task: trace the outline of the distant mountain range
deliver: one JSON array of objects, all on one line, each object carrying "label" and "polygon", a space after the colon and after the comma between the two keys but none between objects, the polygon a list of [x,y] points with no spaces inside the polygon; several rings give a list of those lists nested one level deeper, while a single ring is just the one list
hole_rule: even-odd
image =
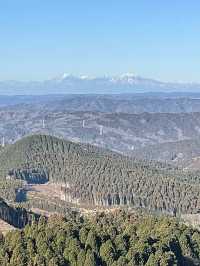
[{"label": "distant mountain range", "polygon": [[133,75],[128,73],[120,76],[114,77],[104,76],[106,77],[98,77],[90,78],[92,77],[82,76],[78,77],[72,75],[64,74],[60,77],[44,81],[39,82],[32,81],[28,82],[12,81],[4,81],[0,82],[0,95],[30,95],[53,94],[108,94],[131,93],[158,92],[187,92],[185,91],[194,92],[200,92],[200,84],[194,83],[181,83],[163,82],[151,79],[144,78]]},{"label": "distant mountain range", "polygon": [[156,144],[147,146],[148,147],[141,148],[132,152],[132,156],[133,156],[138,159],[142,159],[166,162],[180,166],[186,169],[191,169],[195,170],[196,169],[200,170],[200,138],[198,135],[198,138],[181,140],[182,141],[177,141],[161,143]]},{"label": "distant mountain range", "polygon": [[[0,108],[0,140],[4,135],[6,143],[10,143],[27,135],[37,133],[41,133],[49,134],[77,142],[88,143],[101,147],[106,148],[122,153],[130,155],[136,155],[141,158],[141,156],[147,159],[164,160],[177,162],[198,156],[200,156],[200,145],[199,141],[191,145],[190,140],[194,140],[200,138],[200,112],[192,113],[142,113],[136,114],[116,112],[112,113],[89,111],[84,111],[84,106],[88,107],[85,101],[76,100],[72,97],[71,101],[59,101],[55,104],[51,103],[38,105],[34,104],[21,104],[8,107]],[[104,110],[110,107],[108,103],[100,106],[94,100],[95,105],[89,107],[100,107]]]},{"label": "distant mountain range", "polygon": [[[138,158],[171,162],[182,166],[187,167],[192,160],[200,156],[200,98],[198,94],[186,93],[182,96],[178,93],[145,93],[143,94],[98,95],[38,95],[30,96],[26,95],[20,96],[0,96],[0,143],[4,135],[6,143],[10,143],[30,134],[38,133],[49,134],[59,137],[77,142],[88,143],[115,151]],[[195,168],[197,168],[197,161],[195,161]]]},{"label": "distant mountain range", "polygon": [[10,110],[11,106],[13,111],[20,108],[25,109],[27,108],[42,109],[55,112],[60,111],[85,111],[109,113],[125,113],[134,114],[146,112],[151,113],[179,113],[200,112],[200,93],[180,93],[145,93],[135,94],[137,93],[129,94],[109,94],[105,95],[95,94],[87,94],[77,95],[73,94],[66,95],[62,94],[46,95],[15,95],[11,96],[4,95],[0,95],[0,107]]}]

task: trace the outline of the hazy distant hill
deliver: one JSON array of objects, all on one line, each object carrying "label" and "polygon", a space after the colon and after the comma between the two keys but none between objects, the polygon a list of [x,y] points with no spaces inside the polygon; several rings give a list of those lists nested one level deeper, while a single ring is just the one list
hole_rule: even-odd
[{"label": "hazy distant hill", "polygon": [[[0,109],[0,137],[5,136],[6,142],[11,142],[29,134],[36,133],[42,133],[54,135],[78,142],[87,142],[102,147],[129,154],[133,150],[163,143],[193,139],[200,137],[200,113],[147,113],[137,114],[115,113],[84,112],[50,111],[49,108],[40,108],[31,105],[20,105],[14,107]],[[101,132],[102,125],[102,134]]]},{"label": "hazy distant hill", "polygon": [[180,98],[180,93],[170,94],[157,93],[153,94],[149,93],[147,94],[99,95],[66,95],[20,96],[0,96],[0,141],[5,137],[6,143],[10,143],[30,134],[38,133],[49,134],[77,142],[88,143],[122,153],[130,155],[136,153],[139,158],[143,157],[149,159],[168,161],[182,165],[199,155],[198,147],[198,143],[195,139],[200,138],[200,112],[193,112],[200,110],[200,101],[197,94],[187,93],[188,97]]},{"label": "hazy distant hill", "polygon": [[71,75],[64,74],[60,77],[49,80],[39,82],[33,81],[28,82],[12,81],[0,81],[0,95],[31,95],[54,94],[89,94],[93,93],[98,94],[129,93],[146,92],[187,92],[185,91],[194,92],[198,92],[200,88],[200,84],[190,83],[177,83],[163,82],[151,79],[139,77],[129,73],[120,76],[112,77],[107,76],[101,77],[91,77],[83,76],[79,77]]},{"label": "hazy distant hill", "polygon": [[89,203],[92,205],[107,206],[118,205],[127,206],[132,206],[171,213],[181,212],[185,213],[196,212],[200,209],[200,188],[199,183],[200,177],[198,173],[186,173],[160,164],[135,161],[129,158],[105,151],[100,151],[94,147],[77,144],[48,136],[40,135],[25,138],[6,148],[0,155],[0,166],[2,179],[8,175],[12,178],[18,178],[33,182],[42,183],[50,180],[51,181],[65,184],[65,188],[64,192],[67,200],[72,201]]},{"label": "hazy distant hill", "polygon": [[[186,167],[190,165],[195,159],[195,162],[199,156],[200,158],[200,138],[196,139],[192,139],[173,142],[162,143],[162,144],[151,145],[145,148],[142,148],[131,153],[134,157],[144,159],[161,161],[175,164],[181,166]],[[199,168],[200,170],[200,164],[199,166],[198,170]]]},{"label": "hazy distant hill", "polygon": [[130,113],[134,114],[146,112],[153,113],[171,113],[200,112],[200,94],[186,93],[148,93],[136,94],[107,95],[53,95],[12,96],[4,96],[0,95],[0,107],[11,108],[11,106],[18,105],[18,109],[23,104],[32,106],[32,108],[39,109],[44,109],[50,111],[85,111],[111,113],[120,113],[118,112],[126,113]]},{"label": "hazy distant hill", "polygon": [[84,95],[71,96],[64,97],[53,102],[48,103],[44,106],[49,110],[56,111],[86,111],[112,113],[130,113],[134,114],[146,112],[151,113],[175,113],[196,112],[200,111],[200,98],[182,97],[177,97],[169,96],[169,98],[164,95],[159,96],[155,96],[150,94],[146,94],[140,95],[134,94],[136,95],[119,95],[121,96],[113,95],[104,96],[96,95],[92,95],[88,96]]}]

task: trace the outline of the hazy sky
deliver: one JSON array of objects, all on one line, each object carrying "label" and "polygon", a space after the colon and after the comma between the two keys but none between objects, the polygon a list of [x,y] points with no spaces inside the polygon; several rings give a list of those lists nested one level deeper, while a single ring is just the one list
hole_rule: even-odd
[{"label": "hazy sky", "polygon": [[166,0],[136,0],[78,0],[0,0],[0,80],[12,79],[23,80],[38,80],[51,78],[63,72],[96,76],[107,75],[117,75],[121,73],[132,72],[141,76],[173,81],[200,81],[200,0],[194,0]]}]

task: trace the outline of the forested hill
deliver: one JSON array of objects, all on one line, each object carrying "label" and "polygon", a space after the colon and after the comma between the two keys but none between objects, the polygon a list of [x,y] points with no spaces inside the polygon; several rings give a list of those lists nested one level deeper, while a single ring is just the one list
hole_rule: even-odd
[{"label": "forested hill", "polygon": [[[5,147],[0,154],[0,165],[1,177],[12,176],[19,177],[29,182],[38,183],[49,181],[56,181],[60,182],[68,180],[69,177],[65,171],[71,168],[69,162],[72,162],[71,166],[75,169],[80,168],[90,160],[93,161],[99,161],[99,163],[108,162],[113,165],[119,162],[127,163],[131,168],[140,165],[136,161],[128,157],[111,151],[87,144],[75,143],[47,135],[38,135],[32,135],[24,138],[11,145]],[[152,163],[152,165],[157,168],[172,167],[162,163]],[[78,165],[79,160],[82,164]],[[144,166],[148,163],[143,162]],[[98,171],[98,168],[93,170]],[[142,160],[140,162],[141,165]]]},{"label": "forested hill", "polygon": [[0,166],[1,176],[4,177],[7,175],[16,175],[28,181],[33,182],[39,183],[44,182],[48,180],[52,180],[63,181],[62,179],[64,178],[62,174],[63,169],[59,168],[62,166],[64,167],[64,159],[70,160],[73,157],[79,157],[83,158],[90,157],[94,157],[110,155],[113,157],[121,156],[108,150],[103,149],[87,144],[79,144],[68,141],[63,140],[55,137],[44,135],[33,135],[24,138],[18,141],[12,145],[6,146],[0,155]]},{"label": "forested hill", "polygon": [[25,180],[32,183],[43,183],[49,181],[65,184],[64,191],[67,200],[73,201],[74,200],[79,203],[88,203],[94,205],[108,206],[115,205],[126,205],[140,207],[158,211],[170,212],[174,214],[178,212],[187,213],[191,213],[198,212],[200,208],[200,187],[199,183],[200,177],[198,173],[187,173],[168,167],[164,168],[162,164],[138,162],[126,157],[107,151],[101,150],[93,146],[73,143],[49,136],[41,135],[35,135],[23,139],[12,145],[7,146],[0,155],[0,166],[2,179],[8,177],[13,179],[17,178]]}]

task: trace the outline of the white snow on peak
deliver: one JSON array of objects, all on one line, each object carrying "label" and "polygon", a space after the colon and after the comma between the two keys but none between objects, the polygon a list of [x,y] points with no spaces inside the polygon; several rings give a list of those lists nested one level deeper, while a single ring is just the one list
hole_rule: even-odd
[{"label": "white snow on peak", "polygon": [[97,77],[93,77],[85,75],[81,75],[79,78],[83,80],[93,80]]},{"label": "white snow on peak", "polygon": [[90,79],[87,75],[83,75],[79,77],[81,78],[79,79],[87,80],[85,79]]},{"label": "white snow on peak", "polygon": [[111,82],[115,83],[119,82],[125,84],[136,84],[138,82],[139,76],[138,76],[133,73],[127,73],[123,74],[119,76],[113,77],[111,80]]},{"label": "white snow on peak", "polygon": [[95,78],[93,77],[91,77],[87,75],[75,75],[67,73],[63,73],[60,77],[59,79],[62,80],[69,78],[72,78],[84,80],[91,80]]},{"label": "white snow on peak", "polygon": [[123,74],[119,77],[124,78],[135,78],[138,76],[133,73],[129,72],[127,73]]},{"label": "white snow on peak", "polygon": [[63,73],[61,77],[61,79],[64,79],[71,76],[71,74],[67,73]]}]

